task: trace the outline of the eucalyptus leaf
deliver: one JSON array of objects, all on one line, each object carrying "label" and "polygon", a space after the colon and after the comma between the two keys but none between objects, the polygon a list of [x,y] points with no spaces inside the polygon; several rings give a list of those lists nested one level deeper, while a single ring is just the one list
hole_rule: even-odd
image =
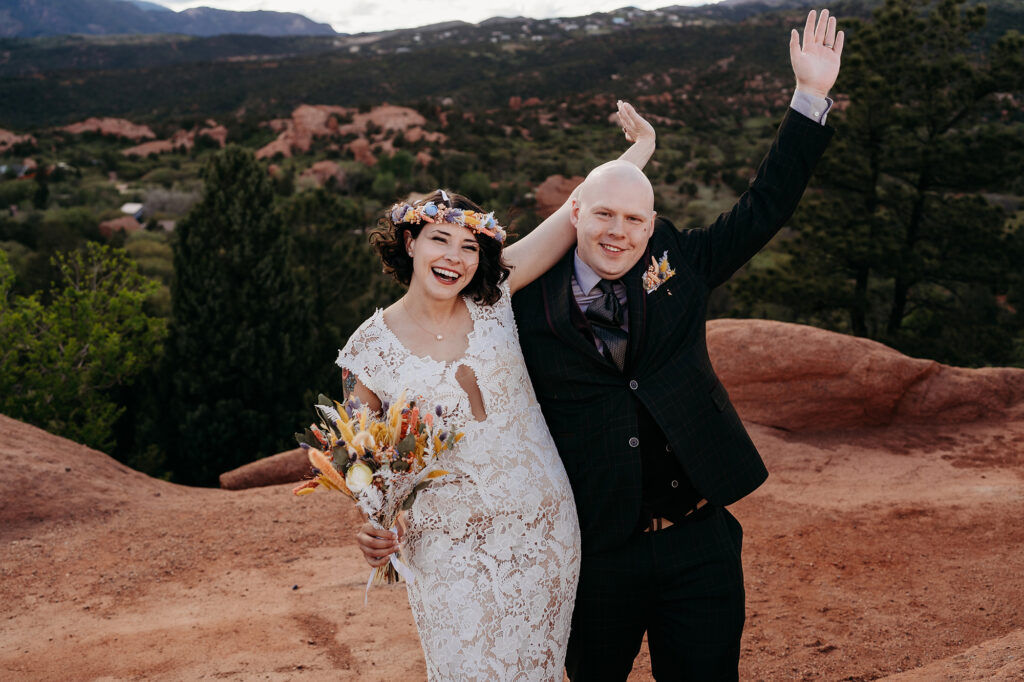
[{"label": "eucalyptus leaf", "polygon": [[400,440],[396,447],[397,452],[402,455],[407,454],[415,449],[416,442],[414,434],[409,433],[407,436]]},{"label": "eucalyptus leaf", "polygon": [[333,407],[334,403],[330,398],[321,393],[322,394],[318,394],[317,401],[317,405],[321,405],[329,407]]}]

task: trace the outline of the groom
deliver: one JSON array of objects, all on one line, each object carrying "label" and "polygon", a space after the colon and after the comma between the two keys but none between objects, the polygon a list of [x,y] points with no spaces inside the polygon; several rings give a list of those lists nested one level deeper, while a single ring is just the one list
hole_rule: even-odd
[{"label": "groom", "polygon": [[725,507],[759,487],[768,473],[709,361],[705,340],[707,296],[763,247],[790,217],[832,133],[823,122],[831,102],[825,98],[837,77],[843,38],[826,12],[809,14],[802,44],[794,30],[790,47],[798,91],[754,180],[733,208],[706,228],[680,231],[653,212],[654,195],[648,179],[634,166],[616,161],[595,169],[581,186],[571,212],[579,246],[542,277],[516,294],[513,301],[521,344],[534,387],[573,487],[582,532],[583,556],[566,666],[572,682],[627,679],[646,631],[654,675],[657,680],[736,680],[744,613],[740,525]]}]

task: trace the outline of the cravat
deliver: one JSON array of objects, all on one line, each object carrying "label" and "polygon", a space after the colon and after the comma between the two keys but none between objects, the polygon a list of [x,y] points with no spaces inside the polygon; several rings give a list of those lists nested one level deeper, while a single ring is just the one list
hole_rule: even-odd
[{"label": "cravat", "polygon": [[624,367],[624,364],[628,342],[628,335],[621,327],[623,321],[621,305],[613,290],[612,284],[609,280],[601,279],[598,286],[603,295],[591,303],[586,312],[586,316],[591,323],[594,333],[603,344],[607,355],[621,371]]}]

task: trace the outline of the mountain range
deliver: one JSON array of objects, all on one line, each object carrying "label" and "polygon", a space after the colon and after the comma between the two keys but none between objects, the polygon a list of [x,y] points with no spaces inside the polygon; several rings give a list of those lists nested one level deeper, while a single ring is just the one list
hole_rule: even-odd
[{"label": "mountain range", "polygon": [[163,33],[208,36],[227,34],[252,34],[268,36],[332,35],[336,33],[329,24],[315,22],[297,13],[261,11],[243,12],[228,11],[204,7],[186,9],[176,12],[156,3],[142,1],[134,2],[119,0],[0,0],[0,37],[36,37],[75,34],[99,35]]}]

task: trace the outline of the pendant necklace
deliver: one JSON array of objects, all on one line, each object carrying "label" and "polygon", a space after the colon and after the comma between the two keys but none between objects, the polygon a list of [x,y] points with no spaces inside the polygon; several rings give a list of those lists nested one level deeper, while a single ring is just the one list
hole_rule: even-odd
[{"label": "pendant necklace", "polygon": [[[425,331],[434,336],[437,341],[443,341],[443,334],[432,331],[420,322],[408,307],[407,298],[402,299],[404,309],[406,309],[407,313],[413,321]],[[449,318],[449,323],[454,315],[454,312]]]}]

